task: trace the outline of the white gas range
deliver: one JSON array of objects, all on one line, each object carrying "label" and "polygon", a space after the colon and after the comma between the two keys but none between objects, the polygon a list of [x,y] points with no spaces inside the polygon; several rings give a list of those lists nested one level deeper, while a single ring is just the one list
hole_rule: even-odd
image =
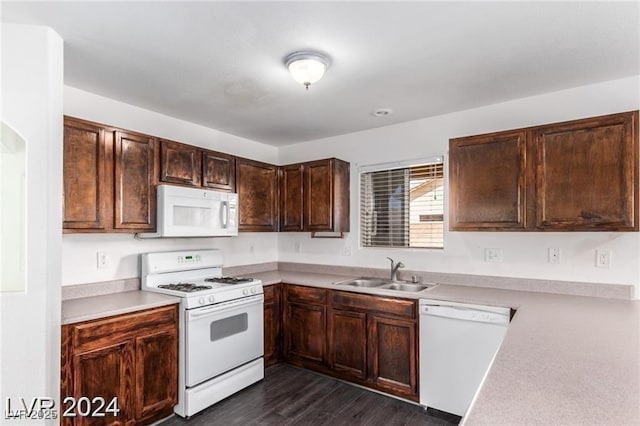
[{"label": "white gas range", "polygon": [[162,293],[181,297],[179,337],[179,375],[178,404],[174,409],[175,413],[183,417],[188,417],[264,378],[263,347],[263,290],[261,281],[248,278],[222,277],[223,254],[218,250],[194,250],[190,251],[148,253],[141,256],[142,278],[142,290]]}]

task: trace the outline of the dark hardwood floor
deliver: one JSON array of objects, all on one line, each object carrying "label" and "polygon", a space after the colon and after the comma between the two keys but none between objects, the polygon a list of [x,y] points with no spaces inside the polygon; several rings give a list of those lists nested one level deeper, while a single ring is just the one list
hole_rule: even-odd
[{"label": "dark hardwood floor", "polygon": [[228,398],[193,416],[188,420],[175,416],[159,424],[163,426],[247,425],[329,425],[333,426],[346,425],[352,426],[361,425],[373,426],[378,425],[432,425],[447,426],[455,424],[426,413],[422,407],[369,391],[305,370],[281,363],[267,368],[264,380]]}]

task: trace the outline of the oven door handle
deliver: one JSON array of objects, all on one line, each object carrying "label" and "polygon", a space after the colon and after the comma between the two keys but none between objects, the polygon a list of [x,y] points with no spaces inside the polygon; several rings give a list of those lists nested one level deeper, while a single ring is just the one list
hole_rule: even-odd
[{"label": "oven door handle", "polygon": [[259,295],[253,296],[209,306],[210,307],[192,309],[187,312],[188,316],[188,320],[221,313],[251,305],[262,304],[265,297],[261,294]]}]

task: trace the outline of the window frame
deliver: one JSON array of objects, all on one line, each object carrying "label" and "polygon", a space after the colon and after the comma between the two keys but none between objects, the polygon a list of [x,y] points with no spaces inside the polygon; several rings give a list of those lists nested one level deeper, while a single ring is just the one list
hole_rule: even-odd
[{"label": "window frame", "polygon": [[[422,253],[430,251],[440,253],[444,252],[446,246],[448,223],[448,167],[446,155],[435,154],[431,156],[414,159],[364,165],[358,166],[357,185],[357,201],[358,205],[357,214],[357,224],[358,232],[357,237],[358,249],[383,251],[391,250],[395,251],[402,250],[409,252],[420,252]],[[407,168],[429,164],[431,163],[442,163],[443,173],[443,247],[417,247],[395,246],[363,246],[362,241],[362,174],[366,173]]]}]

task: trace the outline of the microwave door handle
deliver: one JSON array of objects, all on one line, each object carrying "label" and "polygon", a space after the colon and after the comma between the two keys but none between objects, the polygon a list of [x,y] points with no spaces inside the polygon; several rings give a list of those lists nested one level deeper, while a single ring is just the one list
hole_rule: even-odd
[{"label": "microwave door handle", "polygon": [[229,202],[227,201],[222,201],[221,204],[220,214],[221,216],[221,224],[222,228],[227,228],[228,226],[229,212]]}]

